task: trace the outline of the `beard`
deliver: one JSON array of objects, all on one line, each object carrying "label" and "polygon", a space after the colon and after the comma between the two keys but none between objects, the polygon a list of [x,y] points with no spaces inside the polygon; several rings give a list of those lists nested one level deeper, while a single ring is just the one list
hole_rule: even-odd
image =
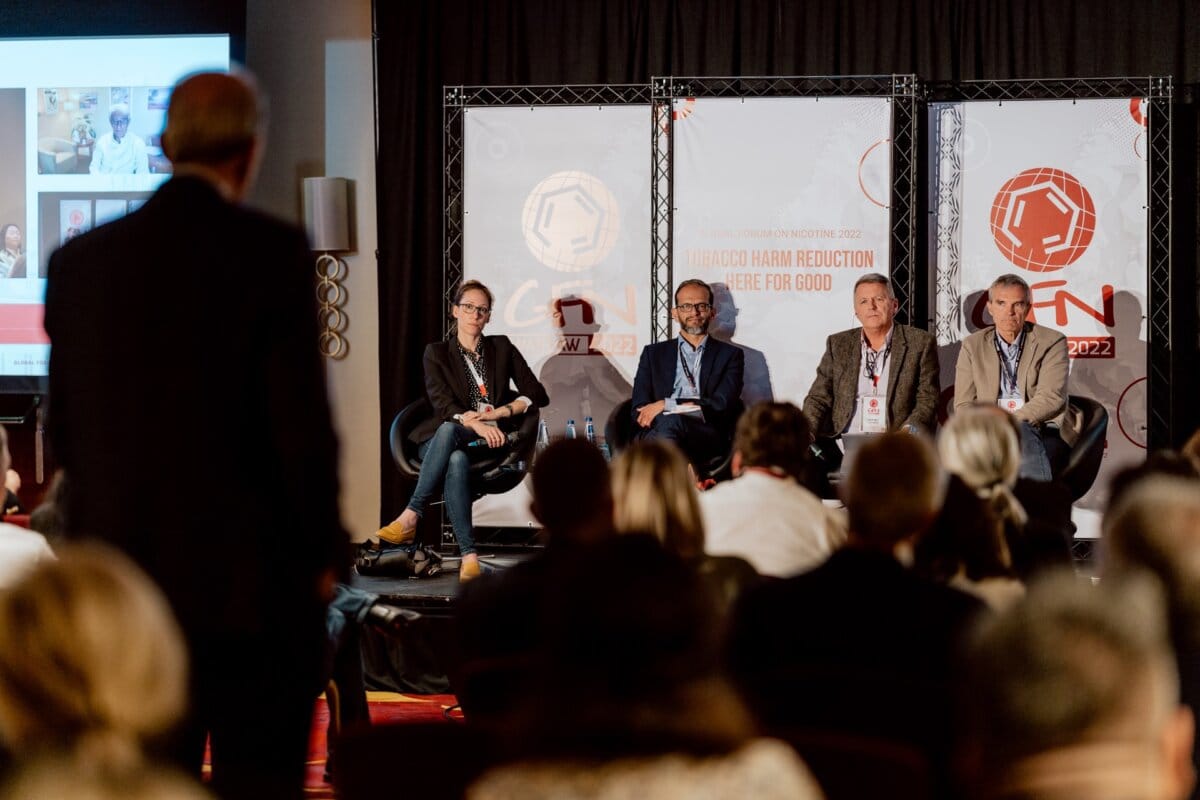
[{"label": "beard", "polygon": [[681,327],[683,331],[690,335],[702,335],[706,333],[711,322],[707,320],[706,321],[692,324],[682,323]]}]

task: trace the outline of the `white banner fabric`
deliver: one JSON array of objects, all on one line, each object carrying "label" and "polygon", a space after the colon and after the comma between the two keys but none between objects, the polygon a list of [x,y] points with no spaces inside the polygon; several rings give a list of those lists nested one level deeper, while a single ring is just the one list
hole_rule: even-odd
[{"label": "white banner fabric", "polygon": [[937,104],[931,107],[933,194],[936,209],[933,241],[937,266],[937,320],[944,404],[951,402],[958,344],[963,337],[992,323],[986,312],[986,289],[999,274],[1017,273],[1031,285],[1033,300],[1029,319],[1067,335],[1072,362],[1069,391],[1101,401],[1110,414],[1105,464],[1092,490],[1077,504],[1084,508],[1101,508],[1108,474],[1143,459],[1146,445],[1147,187],[1145,101],[1136,98],[1119,100],[1066,100]]},{"label": "white banner fabric", "polygon": [[853,282],[866,273],[889,274],[891,159],[891,100],[887,98],[700,98],[675,101],[673,177],[674,195],[673,271],[675,283],[697,277],[714,285],[717,306],[711,334],[742,347],[746,354],[745,403],[771,399],[801,403],[812,383],[828,335],[858,325],[852,309]]},{"label": "white banner fabric", "polygon": [[[623,106],[470,108],[464,112],[464,276],[483,281],[496,295],[496,306],[486,333],[509,335],[547,389],[552,403],[541,412],[552,438],[564,435],[569,418],[583,437],[585,417],[592,416],[598,439],[613,408],[631,396],[638,355],[649,339],[651,161],[648,148],[651,114],[648,104]],[[523,526],[532,523],[524,484],[504,496],[483,498],[475,506],[476,526]]]}]

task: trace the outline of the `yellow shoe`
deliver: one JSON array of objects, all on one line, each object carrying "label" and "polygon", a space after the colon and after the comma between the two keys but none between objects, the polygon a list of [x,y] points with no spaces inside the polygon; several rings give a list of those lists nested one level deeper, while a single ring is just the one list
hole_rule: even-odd
[{"label": "yellow shoe", "polygon": [[377,532],[377,536],[381,543],[385,543],[393,545],[401,545],[410,543],[415,539],[416,531],[416,527],[407,528],[403,528],[398,519],[388,525],[383,527]]},{"label": "yellow shoe", "polygon": [[460,582],[466,582],[479,577],[481,573],[478,556],[474,554],[470,554],[462,557],[459,573]]}]

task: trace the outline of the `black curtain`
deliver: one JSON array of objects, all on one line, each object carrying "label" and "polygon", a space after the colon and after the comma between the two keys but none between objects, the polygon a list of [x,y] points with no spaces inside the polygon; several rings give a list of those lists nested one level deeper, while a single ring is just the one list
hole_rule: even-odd
[{"label": "black curtain", "polygon": [[[381,418],[386,421],[423,390],[420,355],[425,344],[441,337],[447,312],[442,299],[442,86],[645,83],[654,75],[745,76],[915,73],[925,81],[1022,78],[1172,75],[1176,86],[1174,188],[1173,354],[1181,366],[1196,353],[1197,161],[1193,85],[1200,81],[1200,7],[1192,0],[1156,0],[1132,4],[1126,0],[804,0],[459,0],[455,2],[376,0]],[[380,466],[383,480],[381,519],[395,516],[407,496],[385,446]],[[1198,412],[1178,403],[1172,439],[1179,442],[1196,426]],[[1196,386],[1192,370],[1179,369],[1174,386],[1180,398]]]}]

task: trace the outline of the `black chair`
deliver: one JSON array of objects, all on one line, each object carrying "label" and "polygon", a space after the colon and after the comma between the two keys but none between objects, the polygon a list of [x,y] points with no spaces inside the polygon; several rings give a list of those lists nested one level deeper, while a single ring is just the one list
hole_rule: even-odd
[{"label": "black chair", "polygon": [[[535,447],[541,412],[535,408],[524,414],[514,442],[506,448],[500,449],[495,456],[473,463],[471,469],[471,487],[475,498],[488,494],[500,494],[513,489],[525,478]],[[421,463],[417,453],[419,445],[411,440],[409,434],[422,422],[432,415],[432,408],[427,398],[423,397],[404,407],[393,420],[389,434],[389,442],[394,463],[401,474],[413,480],[418,479]]]},{"label": "black chair", "polygon": [[[613,409],[605,425],[605,433],[606,441],[613,455],[626,448],[634,439],[635,429],[632,417],[632,398],[624,401]],[[727,480],[731,477],[732,441],[730,447],[724,454],[716,456],[703,465],[694,465],[697,471],[697,477],[702,480],[711,479],[717,481]]]},{"label": "black chair", "polygon": [[1056,478],[1069,488],[1073,500],[1077,500],[1087,493],[1095,481],[1103,460],[1108,424],[1108,413],[1104,405],[1092,398],[1071,394],[1068,399],[1069,414],[1079,417],[1080,421],[1078,438],[1068,453],[1066,462]]}]

